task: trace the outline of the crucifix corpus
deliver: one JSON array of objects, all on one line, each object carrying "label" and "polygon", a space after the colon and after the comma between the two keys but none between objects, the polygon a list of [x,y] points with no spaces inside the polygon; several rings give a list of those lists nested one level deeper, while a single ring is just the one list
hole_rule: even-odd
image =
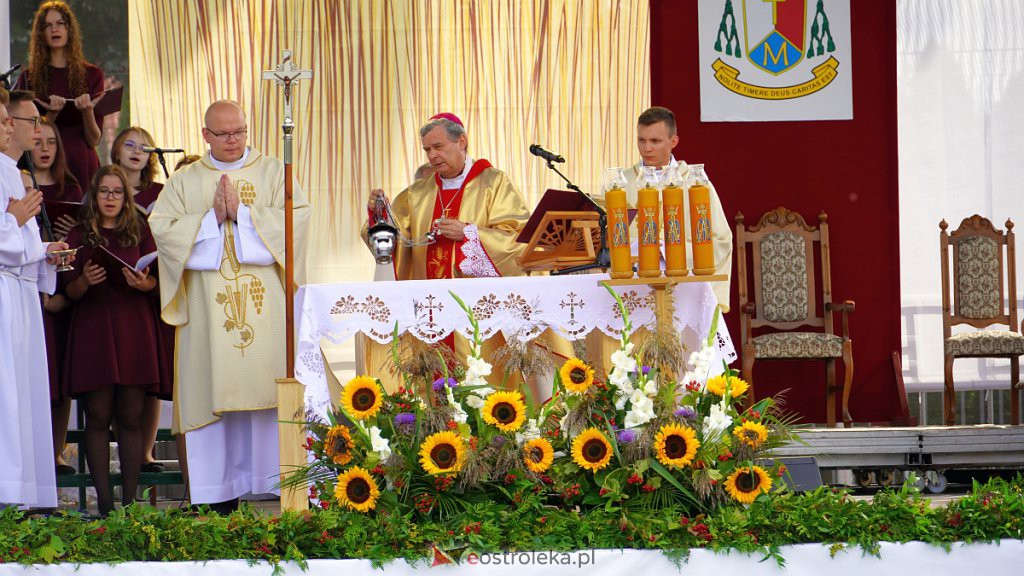
[{"label": "crucifix corpus", "polygon": [[292,115],[292,90],[300,79],[312,79],[313,75],[312,71],[299,69],[294,66],[292,60],[292,50],[284,49],[281,53],[281,63],[273,70],[264,71],[261,78],[274,82],[283,88],[285,113],[282,125],[284,146],[285,212],[285,271],[286,319],[286,346],[287,378],[294,378],[295,348],[294,319],[294,262],[293,219],[292,136],[295,127]]}]

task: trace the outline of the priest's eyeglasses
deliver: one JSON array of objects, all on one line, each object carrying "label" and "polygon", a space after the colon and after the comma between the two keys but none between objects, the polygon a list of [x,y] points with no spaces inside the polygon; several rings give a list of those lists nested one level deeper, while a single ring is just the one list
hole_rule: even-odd
[{"label": "priest's eyeglasses", "polygon": [[217,132],[208,128],[207,127],[207,132],[214,137],[222,141],[227,142],[233,138],[237,140],[244,138],[247,132],[247,126],[233,132]]},{"label": "priest's eyeglasses", "polygon": [[33,128],[38,129],[41,125],[42,119],[40,116],[30,117],[10,116],[10,118],[24,121],[29,122],[33,124]]},{"label": "priest's eyeglasses", "polygon": [[110,188],[103,187],[99,188],[97,196],[101,198],[110,199],[118,199],[123,198],[124,194],[124,189],[120,188],[116,188],[112,189]]}]

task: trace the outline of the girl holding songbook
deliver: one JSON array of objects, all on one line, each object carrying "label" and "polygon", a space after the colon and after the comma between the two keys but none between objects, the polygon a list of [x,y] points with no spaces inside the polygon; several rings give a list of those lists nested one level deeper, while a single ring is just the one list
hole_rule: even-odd
[{"label": "girl holding songbook", "polygon": [[149,214],[160,192],[163,188],[163,184],[154,181],[159,170],[156,155],[143,150],[144,147],[154,147],[154,139],[144,128],[132,126],[122,130],[115,139],[111,151],[111,163],[121,166],[127,175],[129,185],[133,193],[136,206],[145,214]]},{"label": "girl holding songbook", "polygon": [[103,166],[97,173],[84,199],[79,223],[68,235],[68,245],[79,248],[74,269],[64,277],[65,292],[74,302],[64,375],[70,394],[84,400],[86,416],[85,446],[86,456],[96,488],[100,514],[105,515],[114,508],[109,481],[109,454],[108,431],[116,417],[123,484],[123,504],[134,502],[143,456],[143,407],[146,394],[156,388],[160,380],[158,361],[157,321],[150,294],[158,285],[148,266],[137,272],[133,268],[141,257],[154,253],[156,247],[146,221],[135,207],[126,176],[119,166]]},{"label": "girl holding songbook", "polygon": [[[143,147],[154,147],[154,139],[148,131],[141,127],[133,126],[123,129],[114,140],[111,152],[111,162],[124,170],[137,208],[148,215],[164,185],[154,181],[159,171],[156,154],[143,151]],[[156,393],[147,397],[143,421],[145,438],[143,472],[160,472],[164,466],[155,459],[154,449],[159,426],[161,400],[171,400],[173,384],[173,362],[174,328],[160,321],[158,328],[158,341],[160,348],[161,383]],[[159,317],[159,294],[154,291],[154,306]]]},{"label": "girl holding songbook", "polygon": [[[43,118],[41,122],[39,138],[31,152],[36,182],[46,201],[67,202],[81,202],[83,195],[79,182],[69,170],[67,158],[60,135],[51,121]],[[67,215],[51,220],[55,236],[64,238],[76,222],[73,216]]]},{"label": "girl holding songbook", "polygon": [[50,0],[41,3],[34,16],[29,44],[28,67],[19,79],[16,88],[33,90],[42,113],[58,127],[66,150],[70,170],[81,185],[92,181],[92,176],[99,167],[99,160],[95,149],[101,138],[102,114],[96,113],[96,107],[106,93],[103,71],[85,60],[79,23],[67,3],[62,0]]},{"label": "girl holding songbook", "polygon": [[[53,123],[44,118],[40,126],[39,138],[31,152],[35,181],[47,202],[54,236],[63,240],[76,223],[75,216],[68,214],[58,215],[55,206],[73,208],[72,203],[81,203],[82,191],[74,177],[67,169],[67,162],[60,136]],[[44,323],[50,379],[50,391],[52,406],[51,417],[56,471],[58,475],[75,473],[75,469],[64,460],[62,456],[71,409],[71,399],[62,391],[60,371],[63,366],[69,317],[68,301],[65,295],[58,292],[52,296],[43,294]]]}]

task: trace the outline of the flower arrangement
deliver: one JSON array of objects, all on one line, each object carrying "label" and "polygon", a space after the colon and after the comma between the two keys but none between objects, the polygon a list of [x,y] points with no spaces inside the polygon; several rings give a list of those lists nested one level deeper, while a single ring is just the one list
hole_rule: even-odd
[{"label": "flower arrangement", "polygon": [[[789,427],[772,399],[745,402],[749,386],[726,366],[717,375],[712,369],[714,354],[710,336],[705,348],[690,355],[689,370],[677,378],[670,369],[642,364],[643,346],[634,344],[628,310],[618,301],[625,325],[618,349],[611,356],[611,371],[602,379],[583,359],[569,358],[556,372],[551,399],[536,407],[519,390],[490,388],[486,379],[493,367],[482,355],[479,329],[471,310],[453,294],[470,318],[474,332],[464,369],[445,365],[441,374],[405,375],[405,385],[388,394],[374,377],[358,376],[345,385],[338,406],[327,422],[311,421],[307,447],[312,453],[311,464],[293,476],[291,483],[309,482],[322,507],[336,505],[357,513],[397,513],[439,518],[452,517],[481,504],[518,506],[526,502],[570,508],[641,511],[680,507],[698,515],[722,506],[748,505],[777,487],[782,468],[762,465],[765,454],[789,438]],[[418,387],[411,382],[417,377],[431,385]]]}]

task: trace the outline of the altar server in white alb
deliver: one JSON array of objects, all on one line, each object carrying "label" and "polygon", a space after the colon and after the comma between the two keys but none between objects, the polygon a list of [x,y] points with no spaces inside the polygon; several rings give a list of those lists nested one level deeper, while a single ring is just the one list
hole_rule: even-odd
[{"label": "altar server in white alb", "polygon": [[[37,111],[30,101],[9,103],[7,91],[0,91],[0,160],[0,506],[19,505],[34,508],[56,508],[57,498],[50,425],[49,378],[39,293],[53,294],[56,284],[56,269],[48,260],[48,252],[66,248],[66,243],[43,243],[34,216],[40,212],[42,193],[26,187],[12,155],[19,156],[23,147],[13,142],[16,129],[14,121],[25,125],[17,127],[19,139],[31,141],[33,133],[38,135]],[[13,105],[14,119],[9,112],[8,105]]]},{"label": "altar server in white alb", "polygon": [[[236,508],[239,498],[276,495],[279,469],[275,378],[285,376],[285,295],[284,164],[247,146],[246,114],[237,102],[223,100],[213,103],[206,111],[203,135],[210,148],[202,159],[173,174],[155,204],[149,220],[158,247],[162,318],[176,328],[174,400],[176,430],[186,436],[191,502],[206,503],[221,513]],[[304,193],[294,185],[294,210],[295,282],[302,284],[305,274],[305,233],[309,212]]]},{"label": "altar server in white alb", "polygon": [[[644,185],[641,179],[643,166],[654,166],[660,178],[664,170],[671,166],[677,166],[680,174],[688,185],[690,168],[685,161],[677,160],[672,152],[679,142],[675,117],[672,111],[663,107],[655,106],[644,111],[638,118],[637,135],[637,148],[642,160],[626,171],[627,182],[627,199],[631,206],[636,206],[638,189]],[[715,274],[731,277],[733,246],[732,229],[727,219],[716,189],[709,180]],[[730,280],[711,284],[718,302],[726,313],[729,309],[730,296],[729,292]],[[689,202],[684,202],[684,224],[689,222]],[[691,242],[690,225],[684,225],[686,243]],[[687,250],[688,267],[692,269],[692,250]],[[631,238],[636,241],[635,224],[631,231]]]}]

